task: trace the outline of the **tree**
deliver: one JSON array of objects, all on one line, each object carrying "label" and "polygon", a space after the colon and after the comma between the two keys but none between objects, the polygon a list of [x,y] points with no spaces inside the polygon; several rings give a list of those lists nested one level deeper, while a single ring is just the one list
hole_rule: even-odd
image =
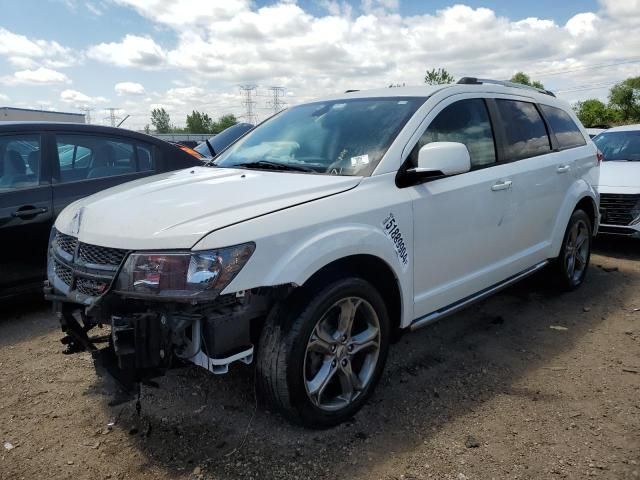
[{"label": "tree", "polygon": [[198,111],[194,110],[191,114],[186,116],[186,130],[191,133],[206,133],[211,131],[212,125],[212,119],[206,113],[202,113]]},{"label": "tree", "polygon": [[147,134],[150,134],[150,125],[148,124],[146,124],[144,128],[144,132]]},{"label": "tree", "polygon": [[157,108],[152,110],[151,115],[151,123],[155,129],[159,133],[169,133],[171,129],[170,119],[169,115],[164,108]]},{"label": "tree", "polygon": [[544,89],[544,85],[541,82],[536,80],[532,81],[529,76],[525,73],[520,71],[516,73],[511,77],[510,82],[517,83],[537,88]]},{"label": "tree", "polygon": [[426,71],[426,74],[424,78],[424,82],[429,85],[435,85],[455,83],[455,79],[446,69],[442,68],[434,69],[436,68]]},{"label": "tree", "polygon": [[237,118],[232,114],[227,114],[219,117],[217,121],[212,122],[211,133],[217,134],[225,129],[238,123]]},{"label": "tree", "polygon": [[609,105],[611,109],[618,113],[620,120],[625,123],[640,121],[640,77],[631,77],[613,86],[610,91],[609,96]]},{"label": "tree", "polygon": [[578,103],[573,107],[576,114],[585,127],[593,127],[597,126],[608,125],[615,121],[615,112],[610,109],[605,103],[597,99],[589,99]]}]

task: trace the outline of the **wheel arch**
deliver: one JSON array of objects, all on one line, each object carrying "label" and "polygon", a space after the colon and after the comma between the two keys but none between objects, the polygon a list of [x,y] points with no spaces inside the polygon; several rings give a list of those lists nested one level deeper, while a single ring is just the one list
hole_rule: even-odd
[{"label": "wheel arch", "polygon": [[394,335],[395,336],[400,332],[403,315],[403,303],[400,282],[393,269],[386,261],[374,255],[368,254],[354,254],[334,260],[321,268],[308,278],[302,286],[308,288],[322,284],[328,280],[347,273],[356,275],[370,282],[378,291],[382,297],[387,308]]},{"label": "wheel arch", "polygon": [[559,255],[567,225],[574,211],[578,208],[583,208],[592,221],[593,234],[597,232],[599,218],[598,209],[598,195],[591,185],[584,181],[574,183],[566,196],[557,216],[551,240],[551,245],[549,258],[554,258]]}]

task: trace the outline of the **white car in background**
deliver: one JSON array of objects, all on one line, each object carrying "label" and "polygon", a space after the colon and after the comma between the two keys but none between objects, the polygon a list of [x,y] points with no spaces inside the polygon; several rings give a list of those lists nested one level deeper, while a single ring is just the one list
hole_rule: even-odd
[{"label": "white car in background", "polygon": [[[53,300],[70,352],[85,349],[112,363],[111,371],[138,383],[186,361],[215,373],[226,373],[231,362],[253,363],[255,353],[257,389],[266,402],[295,422],[314,427],[330,426],[350,418],[367,400],[381,375],[391,338],[397,333],[424,327],[547,266],[559,289],[572,290],[581,285],[587,273],[592,237],[598,229],[598,151],[568,105],[547,92],[503,82],[465,78],[455,85],[350,92],[290,107],[258,126],[217,156],[212,165],[187,169],[128,184],[74,203],[59,216],[50,239],[47,298]],[[99,324],[112,328],[104,349],[87,332]]]},{"label": "white car in background", "polygon": [[640,124],[611,128],[592,139],[605,158],[602,164],[599,184],[601,223],[600,233],[630,236],[640,239]]}]

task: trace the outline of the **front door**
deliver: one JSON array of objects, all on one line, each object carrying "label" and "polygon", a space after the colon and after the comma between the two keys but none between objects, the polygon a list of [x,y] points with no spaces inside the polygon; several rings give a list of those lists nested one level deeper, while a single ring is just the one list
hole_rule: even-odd
[{"label": "front door", "polygon": [[47,242],[53,220],[52,205],[52,193],[47,172],[49,168],[43,168],[42,142],[40,134],[5,134],[0,137],[0,297],[17,293],[27,288],[33,287],[45,279]]},{"label": "front door", "polygon": [[426,143],[440,141],[459,142],[466,145],[470,155],[472,168],[468,173],[434,180],[412,187],[414,224],[414,297],[416,318],[428,314],[484,289],[512,275],[509,257],[515,253],[512,240],[515,221],[512,184],[513,164],[498,164],[492,125],[485,100],[480,98],[465,98],[448,104],[438,112],[411,151],[408,161],[416,162],[418,149]]}]

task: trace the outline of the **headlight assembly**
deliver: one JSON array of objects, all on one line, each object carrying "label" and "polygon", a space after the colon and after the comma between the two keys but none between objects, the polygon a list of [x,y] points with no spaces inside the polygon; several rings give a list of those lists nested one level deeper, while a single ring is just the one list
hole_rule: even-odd
[{"label": "headlight assembly", "polygon": [[133,296],[150,297],[171,300],[196,301],[214,299],[234,278],[251,256],[255,249],[254,242],[213,250],[194,252],[143,252],[130,254],[117,279],[114,290]]}]

